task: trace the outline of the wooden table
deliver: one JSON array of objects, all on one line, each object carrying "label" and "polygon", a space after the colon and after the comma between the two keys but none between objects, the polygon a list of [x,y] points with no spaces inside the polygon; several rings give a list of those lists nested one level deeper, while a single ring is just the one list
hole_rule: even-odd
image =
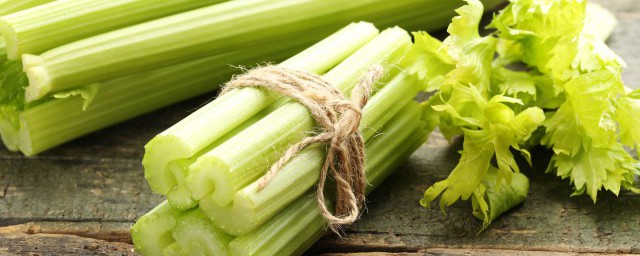
[{"label": "wooden table", "polygon": [[[450,207],[446,217],[437,209],[424,209],[417,203],[425,189],[436,181],[444,179],[455,164],[461,144],[458,140],[451,145],[438,134],[434,134],[427,144],[422,147],[368,199],[368,208],[361,221],[347,230],[347,235],[342,238],[327,235],[311,249],[311,253],[350,254],[397,253],[413,253],[442,255],[471,253],[488,255],[521,253],[545,255],[549,253],[568,254],[579,252],[602,253],[640,253],[640,196],[622,192],[618,199],[609,193],[601,193],[595,206],[587,196],[570,198],[571,190],[569,184],[541,170],[523,170],[532,179],[528,201],[498,219],[480,235],[476,234],[482,222],[472,217],[469,203],[460,203]],[[18,154],[0,150],[0,254],[57,255],[77,254],[86,255],[134,255],[128,229],[136,219],[162,201],[162,197],[151,193],[143,177],[141,162],[144,144],[155,135],[181,119],[206,101],[206,96],[161,110],[92,134],[32,158],[26,158]],[[625,59],[629,67],[622,76],[629,86],[636,87],[640,84],[640,0],[598,0],[604,5],[614,11],[620,22],[609,41],[612,48]],[[549,157],[548,152],[538,150],[535,161],[542,167]]]}]

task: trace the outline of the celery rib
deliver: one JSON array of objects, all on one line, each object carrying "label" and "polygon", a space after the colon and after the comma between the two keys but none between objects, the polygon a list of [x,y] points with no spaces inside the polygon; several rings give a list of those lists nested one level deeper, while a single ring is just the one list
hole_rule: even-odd
[{"label": "celery rib", "polygon": [[[245,235],[239,236],[228,244],[232,255],[293,255],[300,254],[324,233],[325,221],[318,210],[312,195],[313,191],[309,191],[307,195],[303,195],[293,203],[253,231]],[[406,134],[403,139],[399,139],[396,146],[387,147],[387,153],[381,153],[377,156],[384,159],[377,168],[373,168],[366,173],[371,186],[367,187],[369,192],[381,183],[381,179],[369,180],[369,176],[386,177],[418,147],[426,140],[427,132],[422,128],[423,124],[414,124],[413,129],[405,129],[394,122],[390,122],[389,125],[398,127],[397,131]],[[387,136],[397,138],[400,134],[389,132],[378,137]],[[418,115],[414,114],[412,119],[419,120]],[[412,106],[417,109],[417,103]]]},{"label": "celery rib", "polygon": [[20,123],[17,148],[27,155],[32,155],[87,133],[163,106],[216,89],[223,81],[227,80],[236,69],[226,64],[223,60],[232,61],[234,65],[246,65],[260,59],[275,58],[282,58],[295,51],[296,47],[281,49],[282,46],[275,45],[271,47],[265,47],[251,51],[237,51],[193,61],[156,70],[106,81],[101,83],[99,91],[87,109],[82,111],[84,100],[80,97],[73,97],[62,99],[53,99],[25,110],[19,115]]},{"label": "celery rib", "polygon": [[171,232],[177,222],[177,218],[184,213],[169,206],[168,202],[164,201],[148,213],[141,217],[131,228],[132,239],[135,246],[136,251],[144,255],[162,255],[162,250],[175,242]]},{"label": "celery rib", "polygon": [[33,7],[51,2],[55,1],[53,0],[0,0],[0,16],[2,16],[23,10]]},{"label": "celery rib", "polygon": [[7,43],[9,60],[15,60],[24,53],[37,54],[64,44],[119,28],[124,27],[165,16],[190,10],[201,7],[218,3],[225,0],[191,0],[157,1],[152,4],[147,0],[112,0],[106,1],[84,0],[75,0],[73,1],[56,1],[0,18],[0,32],[4,36]]},{"label": "celery rib", "polygon": [[[234,90],[208,104],[154,138],[145,147],[145,155],[143,159],[143,164],[145,168],[145,176],[153,191],[164,195],[175,186],[175,180],[165,175],[167,162],[183,158],[190,158],[231,130],[268,106],[277,100],[267,92],[256,88],[243,88],[245,89]],[[314,73],[323,73],[340,62],[378,34],[377,29],[368,23],[356,23],[348,26],[281,64],[284,67],[300,66],[298,69]],[[226,115],[231,112],[235,113],[232,115]]]},{"label": "celery rib", "polygon": [[176,225],[171,232],[179,248],[182,255],[228,255],[228,244],[234,237],[224,233],[216,228],[199,209],[194,209],[179,218]]},{"label": "celery rib", "polygon": [[[282,106],[258,122],[214,149],[199,157],[190,168],[187,183],[195,199],[200,199],[207,194],[220,205],[228,205],[236,191],[257,179],[279,155],[289,145],[305,136],[313,127],[313,122],[306,108],[298,103],[292,102]],[[399,60],[404,54],[411,42],[405,30],[395,28],[386,30],[323,77],[343,91],[349,91],[369,67],[375,64],[382,64],[391,65]],[[204,187],[194,186],[203,183],[188,182],[192,180],[200,180],[209,179],[214,186]]]}]

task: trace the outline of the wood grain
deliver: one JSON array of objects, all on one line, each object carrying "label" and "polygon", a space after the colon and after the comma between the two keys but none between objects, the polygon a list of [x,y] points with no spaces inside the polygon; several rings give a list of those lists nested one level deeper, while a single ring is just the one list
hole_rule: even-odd
[{"label": "wood grain", "polygon": [[[550,252],[571,255],[578,252],[593,253],[640,253],[640,196],[624,193],[618,198],[608,193],[602,193],[595,205],[585,196],[570,198],[571,190],[568,183],[540,170],[523,170],[532,179],[529,197],[525,203],[496,220],[491,227],[478,236],[482,222],[471,216],[468,203],[455,204],[448,209],[448,215],[444,215],[435,207],[424,209],[418,203],[423,191],[434,182],[445,178],[457,161],[460,142],[449,143],[436,134],[421,148],[379,189],[368,198],[368,208],[361,221],[349,229],[345,237],[326,236],[310,250],[309,254],[344,255],[375,255],[381,253],[410,253],[405,255],[465,255],[471,252],[481,255],[519,254],[526,255],[545,255]],[[0,150],[0,255],[22,254],[27,255],[132,255],[128,228],[140,216],[162,201],[162,197],[152,194],[144,180],[140,160],[143,154],[143,145],[155,135],[192,112],[212,97],[208,95],[158,111],[92,134],[32,158],[26,158],[18,154]],[[622,75],[628,86],[636,88],[640,85],[640,50],[640,0],[598,0],[614,12],[620,21],[608,44],[625,59],[629,67]],[[535,161],[541,165],[548,161],[549,153],[542,149],[535,151]]]}]

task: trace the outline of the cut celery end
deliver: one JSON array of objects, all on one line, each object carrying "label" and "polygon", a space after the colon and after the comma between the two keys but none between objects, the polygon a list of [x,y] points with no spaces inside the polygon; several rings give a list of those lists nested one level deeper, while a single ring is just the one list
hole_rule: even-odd
[{"label": "cut celery end", "polygon": [[[191,166],[187,179],[197,181],[204,178],[209,178],[214,187],[206,187],[209,191],[213,190],[211,197],[219,205],[226,205],[231,202],[236,191],[254,181],[285,151],[286,147],[301,139],[312,129],[313,121],[307,109],[300,104],[291,102],[280,107],[255,124],[225,142],[211,151],[205,153]],[[360,77],[370,66],[383,63],[390,66],[403,56],[411,43],[407,33],[400,28],[386,30],[325,75],[324,78],[333,82],[339,88],[343,90],[349,90],[359,81]],[[199,194],[192,196],[197,199],[208,191],[196,187],[192,188],[188,180],[191,191]]]},{"label": "cut celery end", "polygon": [[[181,256],[183,255],[182,250],[178,244],[176,243],[174,243],[166,247],[162,250],[162,256]],[[158,255],[160,255],[159,253]]]},{"label": "cut celery end", "polygon": [[205,6],[223,2],[223,0],[200,0],[158,1],[150,5],[147,0],[114,0],[106,1],[84,0],[76,0],[72,1],[56,1],[0,18],[0,32],[4,36],[8,46],[8,59],[15,60],[23,54],[38,54],[61,45],[116,29]]},{"label": "cut celery end", "polygon": [[[261,191],[257,191],[257,181],[251,185],[235,194],[233,202],[226,205],[220,205],[210,197],[206,197],[200,200],[199,208],[212,219],[215,225],[227,233],[234,235],[242,235],[247,233],[254,229],[294,200],[312,186],[318,178],[319,168],[322,164],[324,156],[323,151],[319,145],[306,149],[289,162],[273,180]],[[256,193],[260,197],[267,197],[273,199],[266,202],[261,202],[253,200],[250,196],[255,196]],[[304,179],[297,179],[300,175],[296,172],[302,172],[310,174]],[[274,190],[280,191],[286,186],[287,192],[274,194]]]},{"label": "cut celery end", "polygon": [[[188,158],[193,156],[262,110],[276,100],[263,90],[252,88],[245,88],[238,90],[234,90],[213,101],[154,138],[145,148],[144,165],[146,175],[164,177],[161,173],[167,173],[166,166],[169,161],[183,158]],[[360,22],[348,26],[291,58],[281,64],[283,66],[300,66],[302,70],[315,73],[322,73],[338,63],[361,47],[379,32],[372,24]],[[165,194],[175,185],[171,182],[155,179],[147,179],[155,193]],[[168,154],[161,152],[164,148],[171,148],[173,143],[182,148],[179,154]],[[162,143],[156,141],[167,141]],[[234,113],[232,116],[227,113]]]},{"label": "cut celery end", "polygon": [[[190,158],[186,159],[182,159],[171,161],[167,166],[167,170],[174,175],[171,177],[175,179],[175,187],[170,190],[167,194],[167,199],[171,205],[181,210],[186,210],[194,207],[199,203],[192,196],[193,194],[187,185],[187,176],[190,164],[191,166],[196,158]],[[208,147],[210,148],[214,148],[224,141],[240,132],[249,126],[262,119],[268,111],[268,109],[257,114],[240,125],[230,132],[226,134],[218,140]],[[189,182],[193,183],[195,188],[199,188],[208,187],[213,188],[213,184],[209,183],[209,179],[198,179],[200,180],[191,181]],[[208,193],[212,189],[207,189]],[[198,183],[203,181],[203,184]]]},{"label": "cut celery end", "polygon": [[236,189],[234,185],[230,183],[231,177],[229,177],[229,168],[225,162],[214,156],[200,156],[189,168],[189,173],[186,179],[188,187],[192,194],[193,199],[200,200],[205,197],[208,197],[221,205],[225,205],[231,202],[232,198],[235,193]]},{"label": "cut celery end", "polygon": [[199,210],[195,209],[185,214],[179,218],[176,225],[171,231],[172,235],[180,249],[181,255],[228,255],[228,244],[234,237],[224,233],[213,226],[207,217]]},{"label": "cut celery end", "polygon": [[188,171],[187,166],[192,163],[187,159],[183,159],[170,162],[167,167],[175,180],[176,180],[176,184],[172,190],[167,193],[167,200],[171,205],[179,210],[187,210],[196,206],[197,206],[198,202],[193,199],[190,192],[187,188],[185,183],[185,179]]},{"label": "cut celery end", "polygon": [[176,225],[176,219],[183,213],[174,209],[165,201],[137,220],[131,229],[132,238],[136,252],[146,255],[162,255],[162,250],[168,246],[175,242],[171,232]]},{"label": "cut celery end", "polygon": [[[182,143],[179,139],[173,136],[164,136],[162,137],[155,137],[145,145],[145,154],[143,158],[142,163],[145,168],[154,164],[162,165],[169,169],[169,164],[174,156],[177,159],[184,159],[188,158],[188,147]],[[168,194],[177,184],[176,179],[170,170],[166,172],[145,172],[145,178],[151,187],[152,191],[156,192],[160,191],[164,194]],[[172,158],[164,157],[162,156],[172,156]]]},{"label": "cut celery end", "polygon": [[18,130],[16,130],[13,124],[8,120],[4,119],[0,119],[0,134],[3,142],[6,147],[11,151],[16,151],[19,149],[18,145],[20,140]]},{"label": "cut celery end", "polygon": [[[302,151],[281,169],[279,175],[275,176],[267,187],[258,191],[259,179],[239,191],[235,194],[233,202],[228,205],[219,204],[206,197],[200,201],[200,208],[214,220],[225,220],[215,222],[220,228],[231,234],[238,235],[246,234],[275,214],[307,190],[317,182],[319,170],[324,158],[323,148],[315,146]],[[369,118],[368,135],[363,137],[367,143],[367,154],[371,156],[367,163],[367,169],[374,168],[378,161],[382,160],[376,157],[387,153],[380,145],[393,146],[395,142],[404,138],[400,136],[392,140],[387,136],[370,145],[368,141],[375,133],[380,132],[381,127],[395,115],[403,117],[392,119],[394,129],[387,128],[383,133],[400,134],[397,130],[402,128],[411,129],[414,117],[418,116],[418,108],[412,100],[417,93],[419,86],[409,81],[403,75],[399,75],[398,79],[394,79],[372,98],[373,108],[365,108],[365,120],[370,116],[380,117],[382,115],[369,112],[380,109],[390,117],[374,119]],[[387,106],[381,108],[376,105]]]}]

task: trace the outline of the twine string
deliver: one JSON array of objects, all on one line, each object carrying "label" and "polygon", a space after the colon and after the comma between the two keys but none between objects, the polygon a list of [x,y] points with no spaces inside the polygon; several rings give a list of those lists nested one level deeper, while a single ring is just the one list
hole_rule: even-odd
[{"label": "twine string", "polygon": [[[324,162],[316,188],[316,200],[322,215],[327,221],[331,229],[337,233],[340,227],[354,223],[359,216],[360,208],[364,205],[366,184],[365,165],[365,149],[364,140],[359,130],[359,126],[362,118],[362,110],[368,101],[373,85],[383,74],[383,68],[379,65],[372,66],[366,73],[358,84],[352,89],[350,99],[345,98],[337,88],[319,76],[310,73],[270,65],[253,69],[229,81],[222,90],[221,95],[237,88],[246,87],[262,87],[293,99],[297,101],[306,107],[323,131],[313,136],[305,137],[299,142],[289,147],[278,161],[274,163],[260,181],[258,190],[263,189],[278,173],[287,162],[303,149],[315,143],[323,142],[328,143],[326,158]],[[324,193],[326,181],[329,173],[335,182],[336,202],[334,215],[327,207]]]}]

